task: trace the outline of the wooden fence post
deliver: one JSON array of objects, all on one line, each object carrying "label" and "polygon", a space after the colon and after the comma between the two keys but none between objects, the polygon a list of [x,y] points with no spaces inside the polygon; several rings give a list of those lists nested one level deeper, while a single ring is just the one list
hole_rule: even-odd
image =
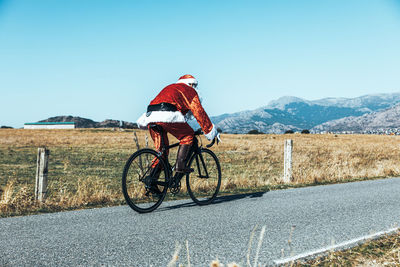
[{"label": "wooden fence post", "polygon": [[37,165],[36,179],[35,196],[36,199],[42,202],[44,202],[47,194],[47,190],[48,170],[48,160],[50,152],[48,149],[44,148],[38,148]]},{"label": "wooden fence post", "polygon": [[147,135],[147,133],[145,133],[145,145],[147,149],[148,147],[149,139]]},{"label": "wooden fence post", "polygon": [[283,178],[284,183],[288,183],[291,181],[292,177],[292,156],[293,140],[289,139],[287,139],[286,141],[285,139],[284,150],[284,180]]},{"label": "wooden fence post", "polygon": [[132,133],[134,134],[133,138],[137,148],[137,150],[140,150],[140,147],[137,135],[135,131]]}]

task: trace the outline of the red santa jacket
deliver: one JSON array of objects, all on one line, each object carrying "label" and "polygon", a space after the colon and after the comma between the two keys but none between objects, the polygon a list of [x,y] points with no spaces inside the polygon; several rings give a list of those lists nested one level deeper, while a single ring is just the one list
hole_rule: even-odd
[{"label": "red santa jacket", "polygon": [[[217,131],[208,116],[201,104],[199,97],[195,89],[183,83],[176,83],[166,86],[151,102],[148,111],[139,118],[137,122],[140,127],[145,127],[150,123],[160,122],[185,123],[192,115],[195,117],[206,136],[210,140],[216,136]],[[165,107],[161,107],[162,103],[172,104]]]}]

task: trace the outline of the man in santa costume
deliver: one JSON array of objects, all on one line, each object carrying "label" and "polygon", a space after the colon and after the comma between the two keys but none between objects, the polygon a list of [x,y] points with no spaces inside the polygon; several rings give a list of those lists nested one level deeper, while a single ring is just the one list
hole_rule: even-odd
[{"label": "man in santa costume", "polygon": [[[192,171],[185,167],[187,157],[194,139],[194,132],[187,122],[193,115],[196,119],[205,135],[208,140],[219,139],[219,134],[216,128],[203,108],[196,88],[198,84],[197,80],[191,75],[188,74],[180,77],[176,83],[168,85],[151,101],[147,109],[147,113],[144,113],[137,121],[138,126],[142,128],[148,127],[155,146],[158,151],[161,151],[161,138],[163,138],[165,147],[169,145],[167,132],[173,135],[180,141],[175,168],[176,173],[184,174]],[[150,126],[155,124],[162,127],[163,131],[159,132]]]}]

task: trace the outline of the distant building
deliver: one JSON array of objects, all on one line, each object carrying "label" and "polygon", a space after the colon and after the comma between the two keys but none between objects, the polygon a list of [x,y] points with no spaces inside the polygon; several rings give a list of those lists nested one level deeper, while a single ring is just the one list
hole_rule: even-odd
[{"label": "distant building", "polygon": [[73,122],[38,122],[34,123],[25,123],[24,125],[24,129],[74,129],[75,127],[75,123]]}]

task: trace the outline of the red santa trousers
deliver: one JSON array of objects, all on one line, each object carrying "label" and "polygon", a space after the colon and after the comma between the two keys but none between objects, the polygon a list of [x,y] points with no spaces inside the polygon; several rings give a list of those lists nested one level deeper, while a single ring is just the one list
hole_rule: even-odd
[{"label": "red santa trousers", "polygon": [[[180,141],[180,145],[189,145],[193,144],[194,134],[194,130],[186,123],[165,123],[159,122],[155,123],[163,128],[163,132],[161,133],[158,132],[149,127],[149,131],[152,138],[154,142],[154,145],[157,151],[161,151],[161,141],[163,138],[164,145],[168,147],[169,143],[167,133],[170,133]],[[153,161],[152,167],[155,167],[158,163],[158,161]],[[168,155],[169,151],[167,149],[165,157]]]}]

